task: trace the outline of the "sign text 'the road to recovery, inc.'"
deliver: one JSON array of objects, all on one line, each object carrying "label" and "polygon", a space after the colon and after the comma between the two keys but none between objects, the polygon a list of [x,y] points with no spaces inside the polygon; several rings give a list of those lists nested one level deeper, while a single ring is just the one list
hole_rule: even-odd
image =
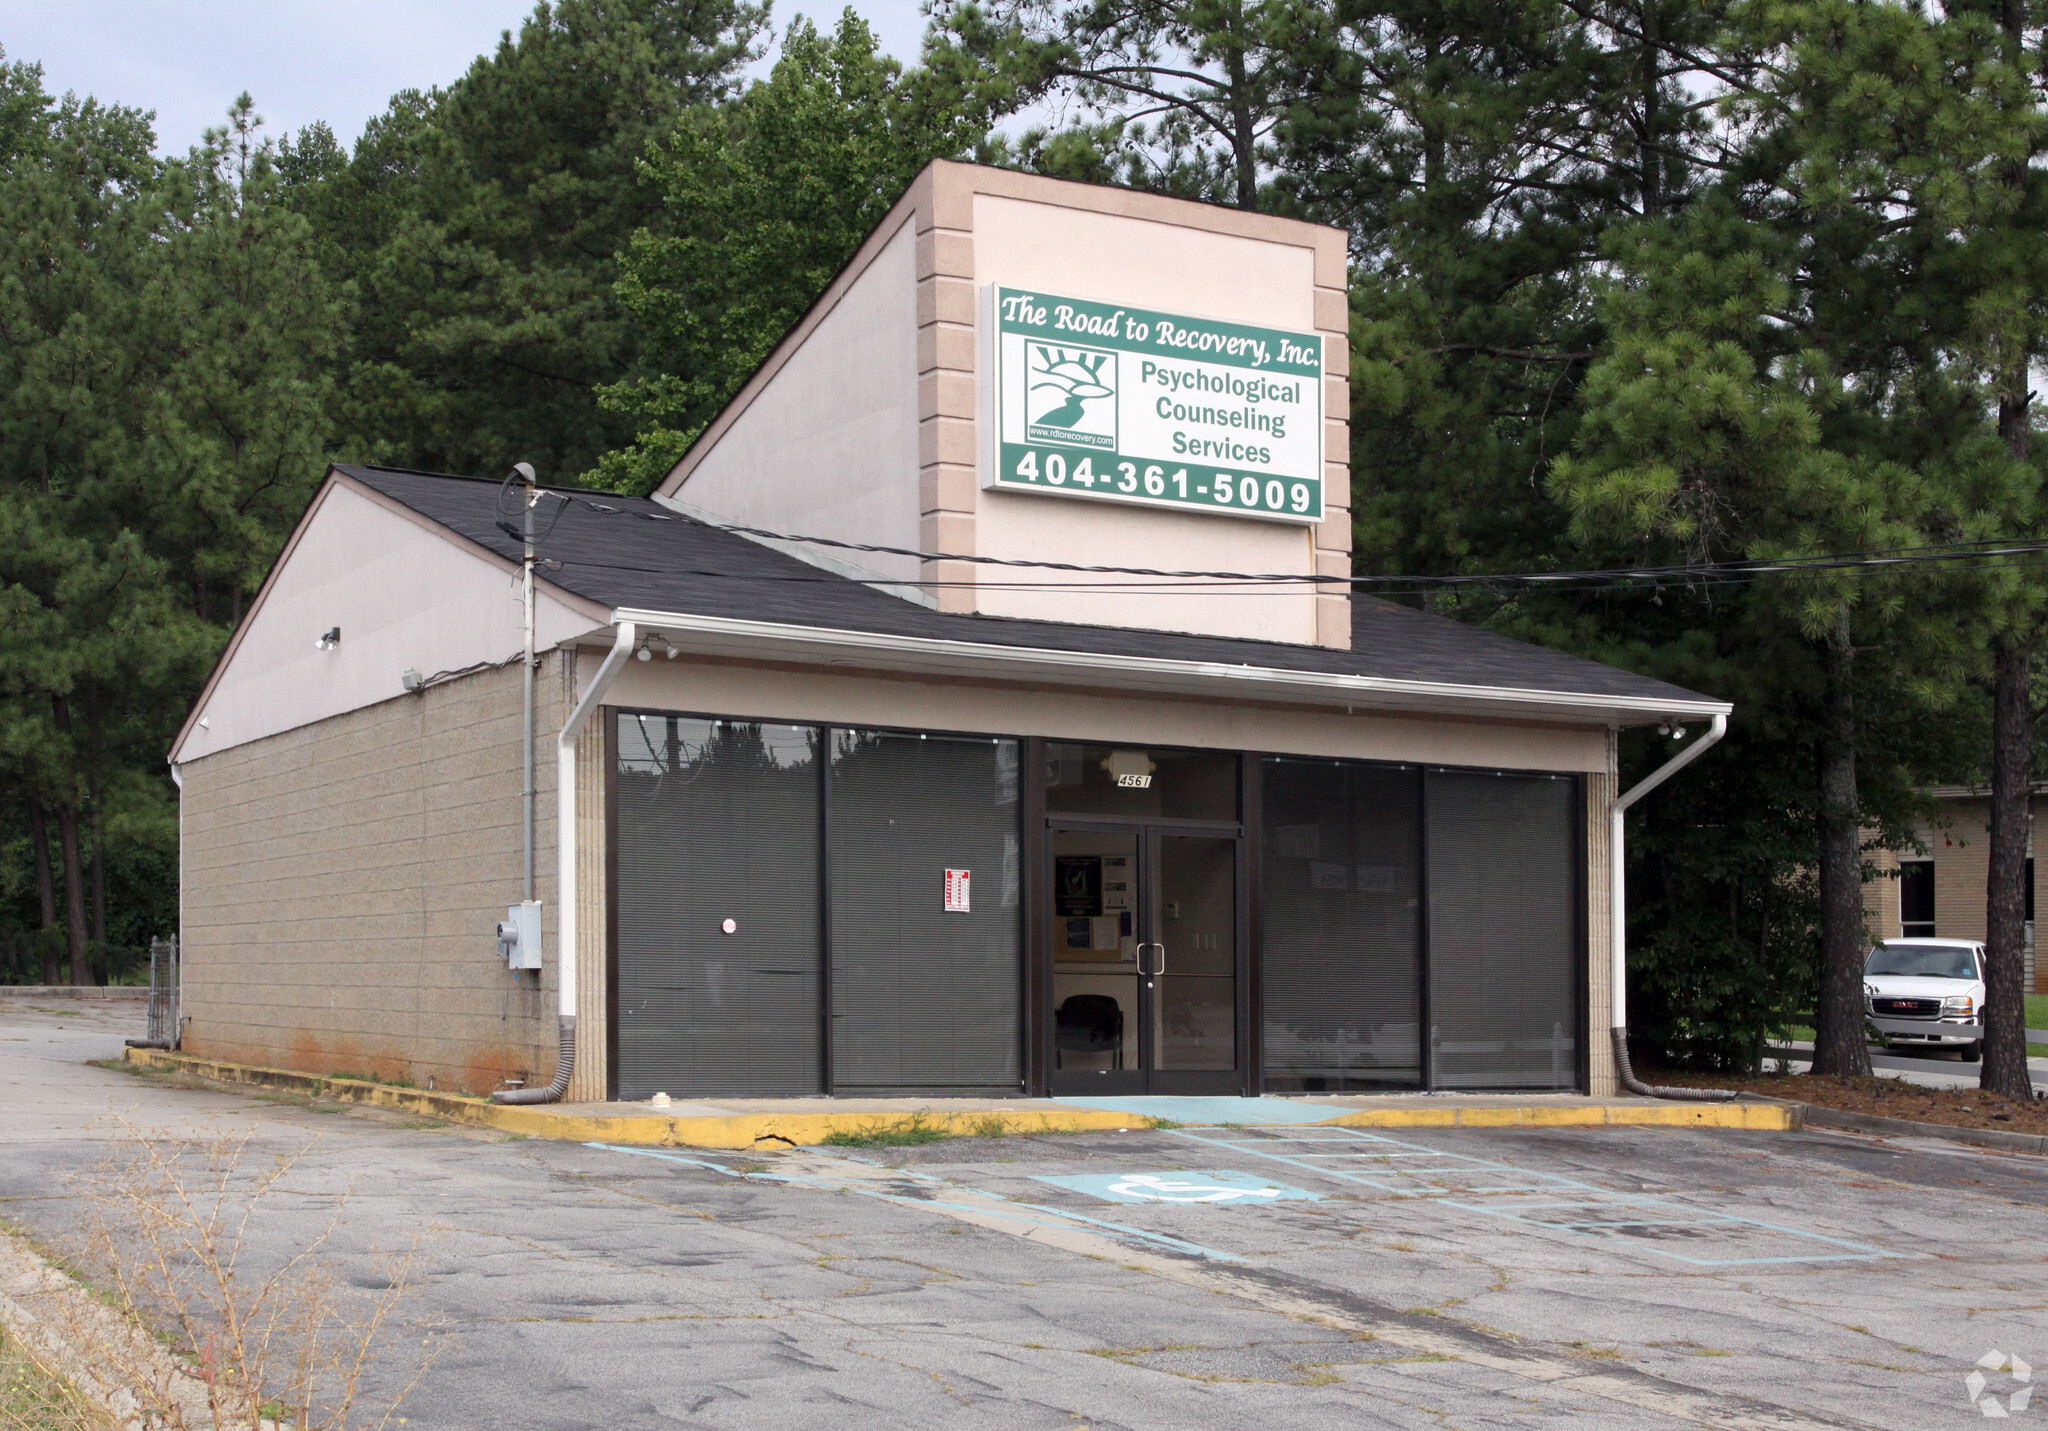
[{"label": "sign text 'the road to recovery, inc.'", "polygon": [[984,291],[994,423],[983,486],[1290,522],[1318,522],[1323,515],[1321,337],[1314,332],[1291,332],[992,286]]}]

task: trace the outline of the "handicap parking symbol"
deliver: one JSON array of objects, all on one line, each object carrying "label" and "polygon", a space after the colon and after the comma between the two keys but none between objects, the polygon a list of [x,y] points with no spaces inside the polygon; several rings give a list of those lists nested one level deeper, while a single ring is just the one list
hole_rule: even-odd
[{"label": "handicap parking symbol", "polygon": [[1034,1180],[1078,1191],[1107,1202],[1226,1206],[1253,1206],[1293,1200],[1321,1200],[1318,1194],[1235,1171],[1164,1171],[1038,1177]]}]

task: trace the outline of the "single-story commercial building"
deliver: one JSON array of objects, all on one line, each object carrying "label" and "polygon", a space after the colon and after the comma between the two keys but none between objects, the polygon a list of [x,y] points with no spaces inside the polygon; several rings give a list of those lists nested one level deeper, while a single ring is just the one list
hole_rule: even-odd
[{"label": "single-story commercial building", "polygon": [[[1350,592],[1345,235],[1324,226],[971,166],[934,163],[650,499],[361,466],[332,468],[179,735],[187,1051],[317,1071],[355,1070],[474,1091],[554,1080],[575,1101],[670,1095],[1216,1093],[1435,1089],[1613,1092],[1610,834],[1619,728],[1725,719],[1725,702]],[[533,517],[532,667],[525,664],[524,521]],[[527,673],[540,757],[527,775]]]}]

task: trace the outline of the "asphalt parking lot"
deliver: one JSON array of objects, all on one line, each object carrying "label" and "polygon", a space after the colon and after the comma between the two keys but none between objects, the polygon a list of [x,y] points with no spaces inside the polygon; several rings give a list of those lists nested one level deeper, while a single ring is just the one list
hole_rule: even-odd
[{"label": "asphalt parking lot", "polygon": [[[2048,1361],[2048,1160],[1843,1135],[1635,1129],[1499,1130],[1192,1129],[944,1141],[902,1149],[807,1149],[737,1155],[547,1143],[156,1084],[92,1065],[130,1031],[122,1016],[0,1011],[0,1215],[46,1242],[61,1242],[77,1213],[69,1179],[119,1142],[110,1111],[155,1136],[246,1130],[252,1160],[304,1148],[285,1189],[254,1223],[255,1262],[284,1255],[342,1207],[332,1266],[365,1288],[381,1276],[373,1251],[424,1234],[424,1278],[408,1314],[453,1336],[403,1411],[409,1427],[922,1427],[1961,1426],[1984,1420],[1965,1380],[1990,1351]],[[2003,1371],[1979,1380],[1979,1400],[2024,1389]]]}]

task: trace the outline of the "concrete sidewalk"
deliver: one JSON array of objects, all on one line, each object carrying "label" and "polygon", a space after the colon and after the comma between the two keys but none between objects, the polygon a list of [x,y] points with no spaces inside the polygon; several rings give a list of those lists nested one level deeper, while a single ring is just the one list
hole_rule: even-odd
[{"label": "concrete sidewalk", "polygon": [[147,1069],[233,1085],[256,1086],[436,1116],[533,1137],[580,1142],[719,1148],[816,1145],[835,1134],[866,1134],[913,1126],[980,1135],[1159,1129],[1172,1126],[1529,1127],[1638,1126],[1785,1130],[1800,1127],[1798,1107],[1752,1099],[1715,1105],[1557,1094],[1522,1095],[1448,1094],[1169,1098],[1161,1097],[1061,1099],[823,1098],[676,1100],[659,1109],[645,1102],[506,1106],[476,1098],[348,1078],[234,1064],[154,1050],[128,1049],[127,1061]]}]

